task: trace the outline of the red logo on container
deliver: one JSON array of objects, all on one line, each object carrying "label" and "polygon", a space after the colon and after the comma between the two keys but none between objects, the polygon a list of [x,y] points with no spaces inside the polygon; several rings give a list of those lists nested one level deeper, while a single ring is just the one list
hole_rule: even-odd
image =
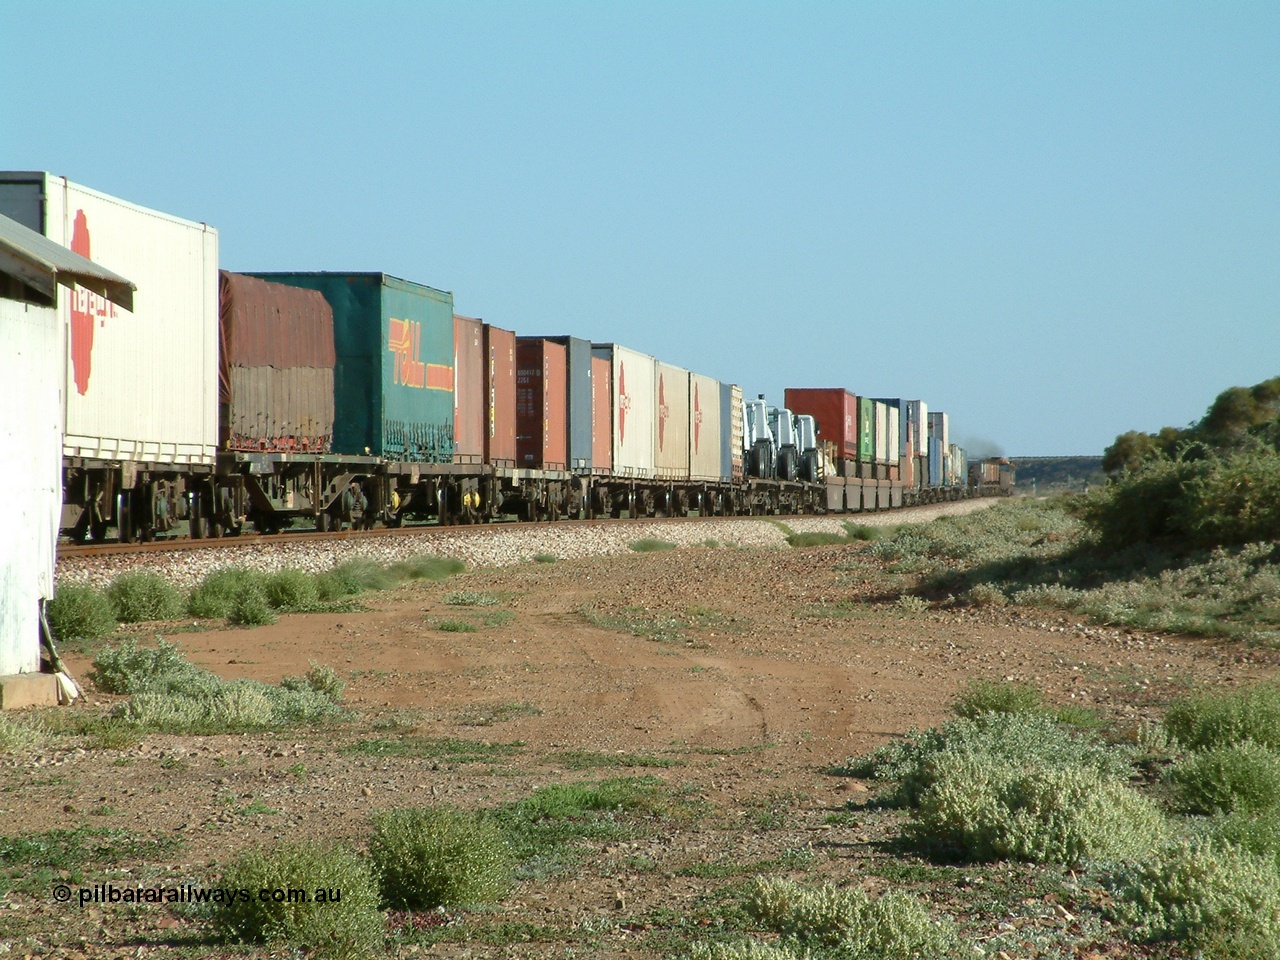
[{"label": "red logo on container", "polygon": [[[84,395],[87,391],[91,373],[95,320],[105,326],[105,318],[117,316],[115,306],[101,296],[76,285],[72,293],[71,310],[70,341],[74,383],[79,394]],[[71,250],[87,259],[91,258],[90,234],[87,225],[87,218],[83,210],[78,210],[74,221]]]},{"label": "red logo on container", "polygon": [[664,447],[664,433],[665,423],[669,414],[669,410],[665,400],[664,379],[660,374],[659,381],[658,408],[658,444],[661,451]]},{"label": "red logo on container", "polygon": [[631,400],[625,386],[625,365],[619,362],[618,389],[618,417],[619,445],[625,442],[625,424],[626,414],[631,406]]},{"label": "red logo on container", "polygon": [[698,387],[695,381],[694,388],[693,409],[693,425],[694,453],[696,454],[699,449],[699,441],[700,427],[702,420],[702,413],[700,407]]}]

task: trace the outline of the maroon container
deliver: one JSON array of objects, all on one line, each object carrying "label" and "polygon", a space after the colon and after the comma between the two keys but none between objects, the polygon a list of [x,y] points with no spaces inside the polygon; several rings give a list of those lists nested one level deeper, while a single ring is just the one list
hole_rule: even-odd
[{"label": "maroon container", "polygon": [[610,359],[592,356],[592,406],[593,410],[592,457],[593,473],[612,473],[612,429],[613,421],[611,405],[612,397],[612,369]]},{"label": "maroon container", "polygon": [[477,319],[454,315],[454,463],[479,464],[485,455],[485,359],[483,323]]},{"label": "maroon container", "polygon": [[317,292],[223,271],[220,276],[219,349],[219,427],[221,448],[234,451],[323,452],[330,450],[334,425],[334,381],[335,359],[333,311],[323,296]]},{"label": "maroon container", "polygon": [[517,337],[517,393],[517,463],[522,468],[552,470],[566,470],[568,460],[568,371],[566,346],[543,339]]},{"label": "maroon container", "polygon": [[486,414],[485,449],[485,461],[492,466],[515,467],[517,458],[516,443],[516,338],[514,332],[484,324]]},{"label": "maroon container", "polygon": [[856,460],[858,455],[858,409],[856,396],[842,388],[786,388],[784,405],[795,414],[814,416],[821,440],[835,444],[839,461]]}]

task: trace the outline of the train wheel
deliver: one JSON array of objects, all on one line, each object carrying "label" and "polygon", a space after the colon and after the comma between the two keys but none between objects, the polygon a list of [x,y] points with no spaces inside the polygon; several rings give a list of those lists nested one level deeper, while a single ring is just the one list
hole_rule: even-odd
[{"label": "train wheel", "polygon": [[322,533],[327,532],[330,528],[330,519],[328,513],[322,510],[316,515],[316,531]]}]

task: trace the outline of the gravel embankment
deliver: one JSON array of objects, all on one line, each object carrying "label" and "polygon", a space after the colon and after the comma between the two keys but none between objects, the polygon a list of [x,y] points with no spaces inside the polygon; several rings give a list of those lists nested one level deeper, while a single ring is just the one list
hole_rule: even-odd
[{"label": "gravel embankment", "polygon": [[842,532],[845,520],[868,526],[927,521],[943,515],[963,514],[995,504],[996,500],[976,500],[932,505],[903,511],[847,516],[713,519],[675,523],[637,521],[603,526],[566,524],[557,528],[510,526],[425,531],[419,535],[264,544],[248,539],[216,548],[140,555],[64,558],[56,565],[58,582],[104,586],[125,570],[150,569],[186,589],[198,583],[210,570],[235,564],[268,571],[295,567],[319,573],[345,561],[366,557],[386,564],[422,555],[455,557],[471,567],[500,566],[529,562],[539,553],[569,559],[625,552],[639,539],[653,538],[688,547],[714,541],[719,545],[786,548],[786,534],[781,524],[796,532]]}]

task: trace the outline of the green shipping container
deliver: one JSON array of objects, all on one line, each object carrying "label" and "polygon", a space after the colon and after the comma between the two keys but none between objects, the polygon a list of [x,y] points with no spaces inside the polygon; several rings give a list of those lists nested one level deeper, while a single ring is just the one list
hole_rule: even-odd
[{"label": "green shipping container", "polygon": [[858,396],[858,461],[863,462],[873,462],[875,451],[874,439],[875,421],[875,402],[870,398]]},{"label": "green shipping container", "polygon": [[380,273],[314,273],[254,273],[259,278],[320,291],[333,309],[335,354],[333,453],[349,455],[374,455],[397,461],[451,463],[453,456],[453,375],[454,329],[452,294]]}]

